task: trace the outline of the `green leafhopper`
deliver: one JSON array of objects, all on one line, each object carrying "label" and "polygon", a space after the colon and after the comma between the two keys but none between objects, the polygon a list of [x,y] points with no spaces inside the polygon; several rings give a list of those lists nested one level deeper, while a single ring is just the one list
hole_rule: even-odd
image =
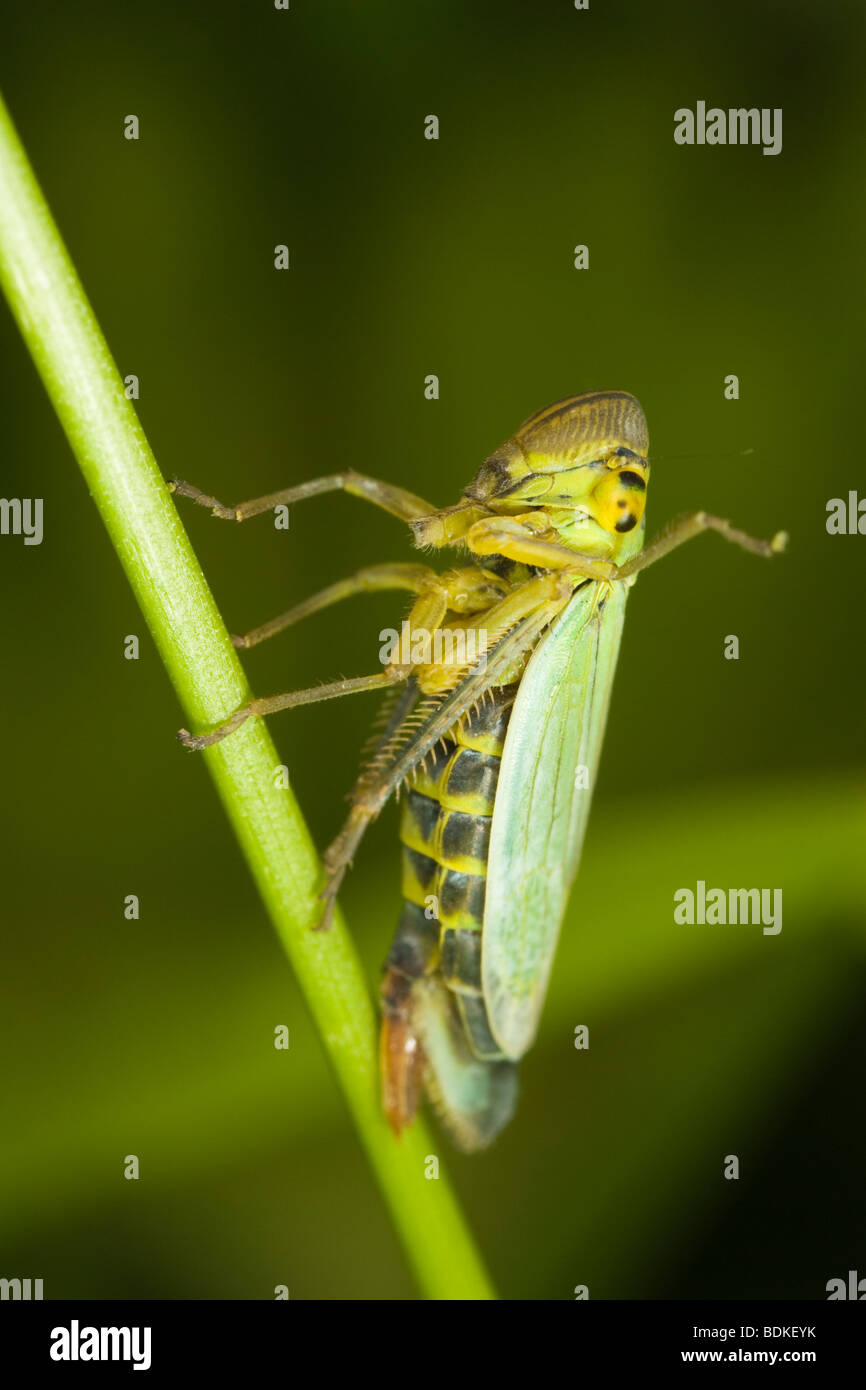
[{"label": "green leafhopper", "polygon": [[348,470],[229,508],[179,480],[172,487],[225,519],[241,520],[322,493],[341,489],[372,502],[408,523],[418,549],[453,547],[464,554],[459,566],[440,574],[423,564],[376,564],[336,583],[240,639],[236,645],[250,647],[342,598],[379,589],[406,589],[414,598],[402,635],[379,673],[254,701],[210,733],[179,735],[186,745],[198,750],[224,738],[248,718],[362,690],[387,690],[384,726],[354,789],[348,820],[325,856],[322,928],[328,926],[337,892],[367,826],[393,793],[402,789],[403,909],[382,982],[381,1070],[384,1109],[396,1133],[410,1123],[425,1089],[458,1146],[470,1152],[488,1144],[511,1118],[517,1096],[516,1066],[535,1039],[569,891],[577,871],[599,758],[629,591],[641,569],[707,528],[751,552],[770,557],[785,548],[785,534],[758,541],[703,511],[679,518],[645,547],[645,504],[650,471],[646,420],[638,400],[622,391],[596,391],[558,401],[531,417],[485,461],[457,504],[440,510],[406,490]]}]

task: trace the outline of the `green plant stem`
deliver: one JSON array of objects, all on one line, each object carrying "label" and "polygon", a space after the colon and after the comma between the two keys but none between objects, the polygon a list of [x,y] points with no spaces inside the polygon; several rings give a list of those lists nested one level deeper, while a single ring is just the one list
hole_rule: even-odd
[{"label": "green plant stem", "polygon": [[[243,671],[99,327],[5,107],[0,98],[0,281],[98,508],[192,728],[216,725],[251,697]],[[375,1015],[354,949],[340,918],[328,934],[311,931],[319,871],[316,853],[292,793],[274,785],[279,759],[262,720],[251,720],[231,737],[201,755],[205,758],[264,902],[299,980],[421,1288],[432,1298],[482,1299],[494,1296],[445,1174],[432,1181],[425,1176],[425,1156],[433,1152],[432,1141],[419,1121],[398,1142],[387,1127],[379,1105]],[[193,775],[193,763],[178,750],[178,777]]]}]

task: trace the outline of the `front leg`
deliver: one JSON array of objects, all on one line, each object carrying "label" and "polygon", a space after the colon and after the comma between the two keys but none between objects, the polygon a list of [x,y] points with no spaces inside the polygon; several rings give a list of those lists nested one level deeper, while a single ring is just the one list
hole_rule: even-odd
[{"label": "front leg", "polygon": [[590,578],[607,579],[618,577],[618,567],[610,561],[583,556],[560,542],[550,539],[551,530],[547,522],[535,513],[512,518],[492,517],[476,522],[469,530],[466,538],[469,549],[477,555],[501,554],[514,561],[548,570],[570,570]]},{"label": "front leg", "polygon": [[726,540],[754,554],[770,558],[781,553],[786,549],[788,537],[785,531],[778,532],[769,540],[755,538],[732,526],[728,521],[705,512],[701,511],[676,518],[639,554],[622,566],[619,572],[622,579],[637,573],[682,544],[707,530],[716,531]]}]

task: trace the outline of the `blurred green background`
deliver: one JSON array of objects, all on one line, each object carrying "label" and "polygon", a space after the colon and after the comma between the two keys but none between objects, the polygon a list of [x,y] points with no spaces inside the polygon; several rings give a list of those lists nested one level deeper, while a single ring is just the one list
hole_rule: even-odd
[{"label": "blurred green background", "polygon": [[[143,3],[121,24],[114,4],[26,5],[6,12],[1,86],[122,373],[140,376],[139,412],[161,465],[231,502],[352,464],[446,505],[522,418],[557,397],[600,386],[627,389],[642,399],[651,432],[650,532],[678,511],[706,506],[761,536],[789,529],[790,554],[770,565],[706,537],[643,576],[631,600],[594,812],[537,1047],[523,1065],[519,1115],[491,1152],[466,1160],[440,1146],[502,1296],[565,1299],[582,1283],[594,1298],[823,1297],[826,1280],[866,1266],[862,1085],[865,1057],[862,537],[825,534],[826,501],[866,485],[855,432],[862,381],[863,120],[859,92],[866,14],[849,3],[602,4],[343,3],[326,6]],[[46,498],[42,547],[0,539],[4,623],[2,1097],[0,1275],[44,1278],[46,1297],[267,1298],[283,1282],[295,1298],[403,1298],[415,1290],[302,1001],[219,808],[205,768],[173,741],[183,717],[31,363],[6,310],[0,314],[2,493]],[[294,509],[289,534],[262,521],[234,529],[188,509],[183,516],[231,630],[245,630],[366,562],[413,557],[399,522],[340,496]],[[279,716],[271,728],[319,845],[336,832],[376,702],[361,698]],[[244,658],[257,694],[375,669],[380,629],[400,623],[399,595],[347,603]],[[396,816],[390,807],[369,838],[342,900],[374,989],[399,910]],[[674,145],[673,111],[696,104],[784,108],[784,151]],[[784,928],[675,926],[672,893],[696,883],[784,889]],[[126,1153],[141,1157],[141,1181],[122,1180]],[[142,636],[140,661],[122,659],[127,633]],[[290,246],[291,271],[273,270],[273,246]],[[292,1029],[288,1054],[271,1046],[276,1023]],[[572,269],[574,244],[589,244],[590,270]],[[125,894],[141,895],[141,920],[124,920]],[[740,1181],[723,1180],[724,1155],[740,1156]],[[424,400],[426,374],[439,374],[441,399]],[[128,113],[142,123],[137,144],[122,138]],[[726,374],[740,376],[740,400],[723,398]],[[572,1047],[579,1023],[590,1025],[589,1052]],[[727,634],[739,635],[740,660],[722,658]],[[438,143],[422,138],[428,113],[441,121]]]}]

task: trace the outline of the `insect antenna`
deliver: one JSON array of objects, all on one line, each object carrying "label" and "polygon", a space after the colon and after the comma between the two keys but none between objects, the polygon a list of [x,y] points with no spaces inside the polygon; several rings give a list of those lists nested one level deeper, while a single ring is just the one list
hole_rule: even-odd
[{"label": "insect antenna", "polygon": [[647,462],[668,461],[678,461],[698,459],[718,459],[749,456],[757,452],[754,446],[740,450],[723,451],[703,451],[683,453],[679,455],[663,454],[657,454],[647,455]]}]

